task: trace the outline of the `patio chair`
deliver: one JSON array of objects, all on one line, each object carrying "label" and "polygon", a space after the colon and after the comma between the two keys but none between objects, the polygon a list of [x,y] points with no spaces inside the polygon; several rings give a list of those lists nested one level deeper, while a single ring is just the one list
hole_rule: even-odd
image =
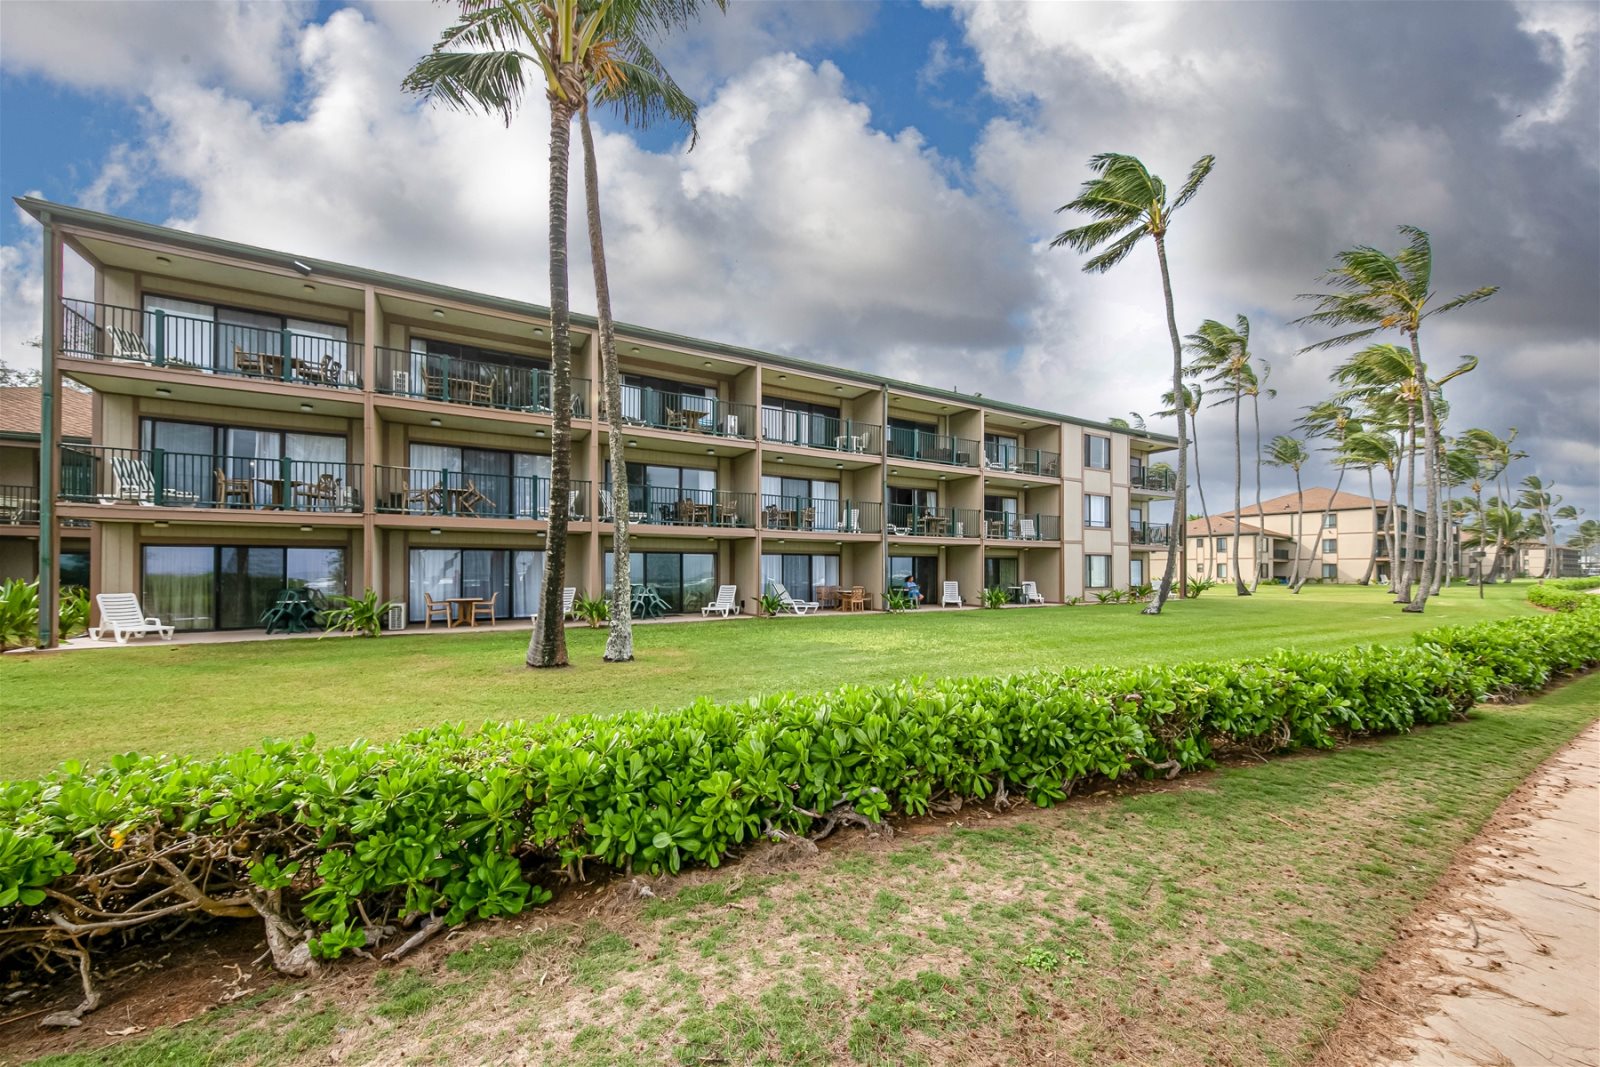
[{"label": "patio chair", "polygon": [[300,366],[298,373],[301,379],[314,384],[335,385],[339,383],[342,370],[342,363],[330,355],[324,355],[319,362],[307,362]]},{"label": "patio chair", "polygon": [[843,521],[840,532],[851,533],[861,533],[860,520],[860,509],[846,509],[843,514]]},{"label": "patio chair", "polygon": [[470,619],[470,625],[475,626],[481,618],[486,618],[492,628],[497,622],[496,611],[496,605],[498,597],[498,591],[486,601],[481,600],[473,604]]},{"label": "patio chair", "polygon": [[[157,505],[155,480],[151,468],[144,460],[128,456],[112,456],[110,460],[114,482],[114,491],[110,497],[100,497],[100,503],[131,502],[146,506]],[[198,498],[197,493],[167,488],[162,491],[161,503],[194,504]]]},{"label": "patio chair", "polygon": [[126,644],[128,636],[144,636],[151,633],[159,634],[164,640],[172,640],[175,627],[163,624],[160,618],[145,616],[136,593],[102,593],[95,595],[101,618],[101,625],[88,629],[88,636],[92,639],[99,640],[103,631],[110,630],[118,644]]},{"label": "patio chair", "polygon": [[715,516],[715,524],[721,526],[738,526],[740,521],[738,503],[735,495],[732,491],[720,490],[716,493]]},{"label": "patio chair", "polygon": [[857,585],[852,587],[847,594],[843,594],[841,608],[847,611],[866,611],[869,607],[869,600],[864,586]]},{"label": "patio chair", "polygon": [[[601,493],[602,510],[604,518],[609,519],[615,517],[615,495],[612,490],[602,488]],[[647,520],[649,516],[647,511],[639,510],[634,510],[630,507],[628,511],[628,521],[633,522],[642,522]]]},{"label": "patio chair", "polygon": [[713,602],[702,607],[702,616],[708,616],[714,614],[719,614],[725,619],[738,612],[737,593],[737,585],[723,585],[719,587],[717,597]]},{"label": "patio chair", "polygon": [[312,483],[296,482],[293,487],[294,494],[314,505],[325,505],[329,511],[339,507],[343,501],[344,494],[342,481],[331,473],[323,473]]},{"label": "patio chair", "polygon": [[1045,600],[1039,592],[1038,593],[1036,582],[1030,580],[1026,580],[1021,583],[1022,589],[1022,599],[1025,604],[1031,603],[1044,604]]},{"label": "patio chair", "polygon": [[433,514],[443,511],[443,486],[436,482],[433,486],[414,486],[408,481],[404,481],[402,486],[405,508],[409,512],[411,504],[421,504],[423,513]]},{"label": "patio chair", "polygon": [[1037,524],[1035,519],[1029,518],[1020,518],[1018,522],[1019,538],[1026,540],[1038,540]]},{"label": "patio chair", "polygon": [[574,607],[577,595],[577,589],[574,587],[565,587],[563,590],[563,617],[567,619],[573,618],[575,614],[575,609]]},{"label": "patio chair", "polygon": [[491,510],[496,506],[494,501],[479,490],[472,478],[468,478],[464,487],[460,490],[456,500],[457,514],[464,512],[473,516],[478,516],[477,508],[479,504],[486,504]]},{"label": "patio chair", "polygon": [[234,500],[240,500],[245,507],[252,507],[254,498],[253,488],[250,478],[229,478],[222,468],[214,468],[214,476],[216,484],[216,500],[224,508],[233,506]]},{"label": "patio chair", "polygon": [[959,592],[958,581],[944,581],[940,604],[941,607],[952,605],[960,607],[964,603]]},{"label": "patio chair", "polygon": [[262,376],[265,372],[263,362],[259,354],[246,351],[241,344],[234,344],[233,357],[235,369],[240,373],[253,376]]},{"label": "patio chair", "polygon": [[104,330],[111,343],[112,358],[142,362],[153,362],[153,358],[140,335],[131,330],[120,327],[107,325]]},{"label": "patio chair", "polygon": [[448,627],[451,620],[451,605],[446,601],[435,602],[430,595],[424,592],[424,629],[431,629],[431,623],[436,617]]},{"label": "patio chair", "polygon": [[807,601],[795,600],[782,583],[769,580],[768,587],[770,591],[779,597],[782,611],[801,616],[818,610],[819,604],[815,601]]},{"label": "patio chair", "polygon": [[423,373],[424,387],[424,398],[432,400],[445,400],[445,381],[444,374],[439,371],[425,369]]}]

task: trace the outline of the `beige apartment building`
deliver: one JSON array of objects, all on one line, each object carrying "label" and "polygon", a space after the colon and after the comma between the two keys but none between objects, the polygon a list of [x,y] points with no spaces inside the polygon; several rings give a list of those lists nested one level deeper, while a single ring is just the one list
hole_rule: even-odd
[{"label": "beige apartment building", "polygon": [[[1306,487],[1302,497],[1292,492],[1263,502],[1259,514],[1253,504],[1242,509],[1242,519],[1258,524],[1273,537],[1288,538],[1289,562],[1275,577],[1291,577],[1294,539],[1300,540],[1302,574],[1308,579],[1341,583],[1359,582],[1368,571],[1368,562],[1376,558],[1373,581],[1388,582],[1390,562],[1385,534],[1388,509],[1387,501],[1321,487]],[[1397,527],[1399,560],[1420,556],[1425,514],[1398,506]]]},{"label": "beige apartment building", "polygon": [[[40,526],[39,494],[41,393],[37,387],[0,387],[0,580],[17,579],[32,581],[38,574]],[[79,447],[90,444],[92,428],[92,401],[88,391],[64,389],[59,392],[61,441]],[[62,533],[60,579],[63,584],[88,586],[90,578],[88,530],[70,525]]]},{"label": "beige apartment building", "polygon": [[[186,629],[253,628],[283,588],[359,593],[370,586],[420,620],[424,598],[492,597],[497,617],[528,617],[537,601],[550,500],[551,383],[547,308],[25,198],[17,203],[44,225],[47,366],[95,390],[90,444],[46,438],[61,519],[88,524],[92,590],[139,592],[146,610]],[[862,585],[874,602],[911,576],[931,598],[950,580],[970,604],[984,588],[1033,582],[1048,602],[1150,580],[1149,554],[1167,535],[1151,516],[1173,498],[1172,477],[1151,467],[1150,456],[1174,447],[1170,437],[621,323],[617,330],[625,432],[612,441],[603,415],[592,318],[576,317],[573,338],[573,480],[567,583],[598,595],[608,575],[613,506],[631,514],[634,581],[650,588],[657,611],[694,613],[725,583],[736,584],[744,611],[769,581],[782,581],[797,598]],[[57,292],[63,248],[80,255],[94,271],[90,292]],[[628,486],[608,485],[608,449],[626,448]]]},{"label": "beige apartment building", "polygon": [[[1289,537],[1277,535],[1249,523],[1239,523],[1230,518],[1191,519],[1186,526],[1185,564],[1190,578],[1232,582],[1234,539],[1238,540],[1239,570],[1248,584],[1255,575],[1262,581],[1287,580],[1291,570],[1293,540]],[[1156,579],[1164,572],[1167,552],[1163,549],[1152,553],[1151,563]]]}]

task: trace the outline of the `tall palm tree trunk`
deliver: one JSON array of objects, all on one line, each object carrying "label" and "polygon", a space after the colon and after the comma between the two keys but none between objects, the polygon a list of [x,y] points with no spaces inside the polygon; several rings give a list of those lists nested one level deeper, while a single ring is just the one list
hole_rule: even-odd
[{"label": "tall palm tree trunk", "polygon": [[1420,351],[1418,331],[1412,329],[1409,336],[1417,377],[1421,385],[1421,407],[1424,441],[1425,514],[1420,579],[1415,596],[1403,610],[1412,613],[1422,613],[1432,591],[1438,559],[1437,547],[1435,543],[1439,503],[1437,458],[1438,450],[1437,429],[1432,401],[1432,389]]},{"label": "tall palm tree trunk", "polygon": [[[1171,593],[1178,556],[1184,542],[1184,533],[1187,521],[1186,496],[1188,469],[1188,438],[1182,405],[1178,409],[1178,466],[1173,516],[1169,525],[1168,552],[1162,580],[1154,599],[1141,613],[1154,615],[1160,613]],[[1167,321],[1173,354],[1173,393],[1175,400],[1183,395],[1182,345],[1176,321],[1163,235],[1155,234],[1154,239],[1161,276]]]},{"label": "tall palm tree trunk", "polygon": [[[1265,529],[1261,484],[1262,453],[1259,416],[1259,387],[1252,395],[1254,432],[1255,440],[1255,499],[1257,523],[1258,528]],[[1252,593],[1257,589],[1261,568],[1258,566],[1250,587]],[[1268,567],[1269,576],[1271,564],[1269,560]]]},{"label": "tall palm tree trunk", "polygon": [[1406,524],[1403,538],[1404,566],[1397,567],[1391,589],[1396,598],[1396,603],[1408,602],[1414,573],[1414,539],[1416,460],[1415,421],[1415,405],[1408,407],[1407,425],[1401,437],[1404,448],[1404,459],[1407,470],[1407,492],[1406,497],[1407,509]]},{"label": "tall palm tree trunk", "polygon": [[[1234,504],[1235,535],[1233,544],[1232,563],[1237,596],[1251,596],[1251,590],[1245,583],[1240,568],[1241,552],[1239,542],[1242,536],[1239,528],[1242,521],[1241,511],[1242,505],[1242,403],[1240,379],[1236,373],[1234,380],[1233,406],[1235,439]],[[1256,568],[1259,574],[1259,559]],[[1257,546],[1259,556],[1259,540]]]},{"label": "tall palm tree trunk", "polygon": [[1295,547],[1290,582],[1291,591],[1298,592],[1300,585],[1301,556],[1303,536],[1303,521],[1304,511],[1300,469],[1296,466],[1295,471],[1298,501],[1294,524],[1295,530]]},{"label": "tall palm tree trunk", "polygon": [[[1328,516],[1333,512],[1336,498],[1341,489],[1346,472],[1346,466],[1340,463],[1339,470],[1333,490],[1326,507],[1320,516],[1318,526],[1314,532],[1312,557],[1315,559],[1321,556],[1321,542],[1325,536],[1325,532],[1328,528],[1327,521]],[[1297,580],[1296,589],[1303,585],[1308,576],[1302,575]]]},{"label": "tall palm tree trunk", "polygon": [[1378,523],[1378,508],[1375,496],[1375,480],[1373,466],[1367,465],[1367,471],[1369,482],[1369,491],[1368,495],[1372,530],[1373,546],[1366,569],[1359,583],[1364,586],[1370,585],[1376,564],[1383,535]]},{"label": "tall palm tree trunk", "polygon": [[1397,507],[1398,501],[1399,462],[1397,457],[1393,466],[1386,468],[1389,484],[1388,502],[1385,526],[1385,536],[1390,566],[1389,584],[1391,592],[1394,588],[1399,567],[1399,541]]},{"label": "tall palm tree trunk", "polygon": [[[584,160],[584,180],[591,256],[596,292],[599,343],[609,432],[608,456],[612,487],[614,535],[612,581],[613,588],[604,661],[623,662],[633,660],[631,605],[631,572],[629,542],[629,508],[627,504],[626,462],[620,444],[622,432],[621,397],[599,198],[597,163],[586,96],[579,114]],[[623,494],[623,505],[616,504],[619,486]]]},{"label": "tall palm tree trunk", "polygon": [[[1197,411],[1189,413],[1191,428],[1190,440],[1193,453],[1193,470],[1195,484],[1199,499],[1202,516],[1202,524],[1206,530],[1210,532],[1209,514],[1204,495],[1199,459],[1198,432]],[[1213,541],[1212,548],[1213,564],[1215,561],[1215,545]]]},{"label": "tall palm tree trunk", "polygon": [[572,399],[571,394],[571,349],[567,251],[568,185],[571,122],[575,106],[568,101],[582,98],[581,85],[565,99],[550,96],[551,116],[549,195],[549,257],[552,357],[552,400],[553,414],[550,511],[540,604],[526,658],[529,667],[547,668],[568,666],[563,605],[568,527],[570,512]]}]

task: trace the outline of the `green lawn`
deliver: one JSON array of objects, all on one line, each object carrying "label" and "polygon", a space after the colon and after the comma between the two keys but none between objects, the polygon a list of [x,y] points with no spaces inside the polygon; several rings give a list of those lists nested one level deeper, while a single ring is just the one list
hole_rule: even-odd
[{"label": "green lawn", "polygon": [[[1175,1067],[1307,1064],[1407,917],[1506,795],[1542,761],[1600,714],[1600,674],[1522,706],[1482,708],[1468,721],[1344,748],[1190,776],[1157,789],[1080,798],[1054,809],[994,819],[977,809],[922,822],[885,844],[850,835],[837,848],[781,864],[760,853],[738,865],[654,881],[655,899],[622,905],[587,899],[470,929],[397,968],[348,964],[342,981],[287,984],[194,1022],[99,1051],[49,1060],[51,1067],[436,1063],[623,1064],[901,1064],[1158,1063]],[[1186,613],[1191,620],[1239,618],[1230,601]]]},{"label": "green lawn", "polygon": [[812,691],[923,674],[1007,673],[1038,666],[1164,662],[1263,654],[1279,647],[1324,649],[1362,642],[1400,641],[1426,627],[1530,612],[1523,585],[1493,587],[1481,603],[1467,587],[1430,602],[1426,616],[1402,615],[1379,588],[1309,586],[1297,597],[1275,586],[1245,600],[1219,588],[1192,602],[1172,602],[1161,618],[1142,617],[1130,606],[939,612],[642,626],[635,631],[639,661],[624,666],[602,664],[603,631],[568,630],[573,668],[557,672],[532,672],[521,666],[527,631],[516,626],[474,635],[173,646],[0,657],[0,778],[36,774],[69,757],[94,763],[128,750],[206,754],[255,744],[264,736],[292,737],[310,732],[326,743],[385,738],[443,721],[503,719],[686,704],[696,698],[733,699],[776,690]]}]

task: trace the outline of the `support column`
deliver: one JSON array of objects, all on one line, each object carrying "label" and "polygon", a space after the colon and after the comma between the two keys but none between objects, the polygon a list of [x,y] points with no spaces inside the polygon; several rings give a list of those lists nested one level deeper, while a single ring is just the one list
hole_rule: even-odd
[{"label": "support column", "polygon": [[[366,588],[378,591],[379,599],[383,599],[383,587],[376,549],[376,489],[375,466],[378,455],[378,431],[374,397],[377,386],[376,373],[376,350],[382,337],[375,290],[369,286],[364,290],[362,383],[363,399],[362,413],[363,459],[361,479],[363,569]],[[352,596],[362,591],[351,589]]]},{"label": "support column", "polygon": [[41,348],[41,399],[39,497],[40,536],[39,541],[39,611],[37,641],[40,648],[54,647],[59,637],[59,524],[56,516],[60,463],[58,400],[61,387],[57,361],[61,307],[62,267],[62,241],[49,213],[44,211],[39,218],[43,227],[42,249],[43,301]]}]

